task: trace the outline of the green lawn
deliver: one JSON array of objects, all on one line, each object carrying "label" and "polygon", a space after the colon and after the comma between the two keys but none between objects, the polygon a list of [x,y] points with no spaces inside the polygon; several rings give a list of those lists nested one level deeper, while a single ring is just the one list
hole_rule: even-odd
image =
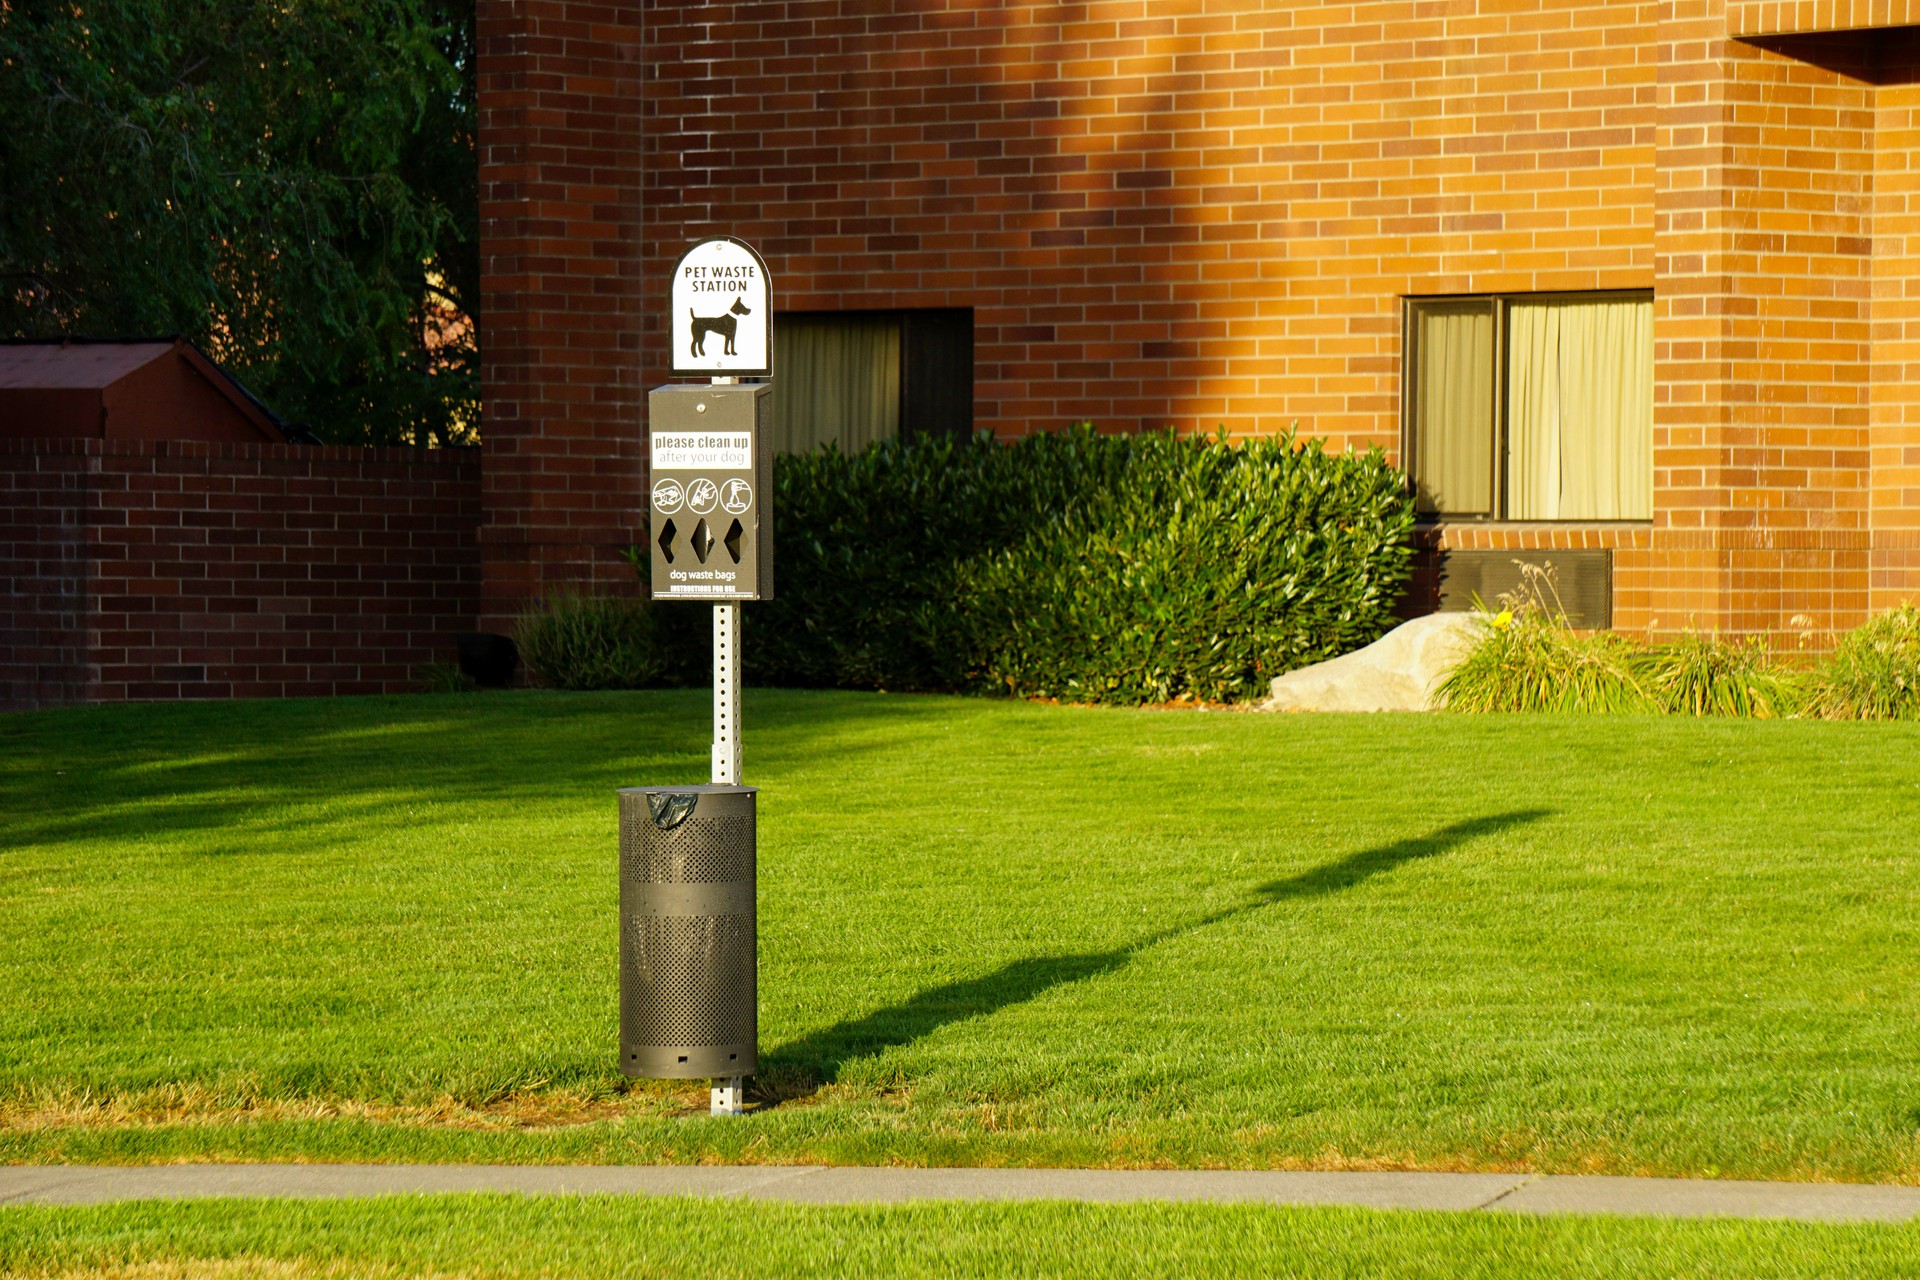
[{"label": "green lawn", "polygon": [[703,1091],[623,1082],[616,1069],[616,787],[705,779],[708,702],[696,693],[513,695],[81,709],[0,717],[0,1161],[137,1160],[195,1157],[528,1161],[786,1161],[1486,1169],[1920,1181],[1920,728],[1900,725],[1493,717],[1301,717],[1101,711],[975,700],[760,691],[747,702],[747,779],[760,785],[762,1113],[738,1121],[705,1118]]},{"label": "green lawn", "polygon": [[235,1201],[77,1209],[0,1209],[0,1270],[24,1276],[103,1276],[118,1280],[282,1280],[295,1277],[491,1276],[786,1277],[950,1276],[1009,1277],[1339,1277],[1527,1280],[1532,1277],[1920,1277],[1920,1227],[1666,1221],[1184,1205],[940,1204],[899,1207],[833,1208],[672,1200],[464,1196],[329,1202]]}]

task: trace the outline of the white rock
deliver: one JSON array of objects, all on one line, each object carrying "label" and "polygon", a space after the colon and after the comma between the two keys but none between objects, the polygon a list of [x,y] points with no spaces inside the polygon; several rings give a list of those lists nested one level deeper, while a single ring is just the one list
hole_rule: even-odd
[{"label": "white rock", "polygon": [[1272,681],[1271,697],[1257,708],[1264,711],[1428,711],[1438,706],[1432,692],[1467,653],[1485,625],[1476,613],[1436,613],[1410,620],[1361,650],[1279,676]]}]

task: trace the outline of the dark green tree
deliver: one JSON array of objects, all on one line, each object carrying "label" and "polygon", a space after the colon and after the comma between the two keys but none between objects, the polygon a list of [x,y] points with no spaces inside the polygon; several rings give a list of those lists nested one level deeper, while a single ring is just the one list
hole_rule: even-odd
[{"label": "dark green tree", "polygon": [[146,336],[179,333],[195,339],[281,413],[335,442],[470,441],[478,421],[478,267],[474,84],[474,0],[0,0],[0,335]]}]

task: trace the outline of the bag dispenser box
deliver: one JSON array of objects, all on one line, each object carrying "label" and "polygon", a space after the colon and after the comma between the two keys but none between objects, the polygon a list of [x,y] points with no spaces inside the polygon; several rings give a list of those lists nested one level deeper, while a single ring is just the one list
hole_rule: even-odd
[{"label": "bag dispenser box", "polygon": [[772,390],[769,384],[665,385],[649,393],[651,592],[653,600],[691,600],[712,603],[769,599],[773,597],[772,452],[767,442]]}]

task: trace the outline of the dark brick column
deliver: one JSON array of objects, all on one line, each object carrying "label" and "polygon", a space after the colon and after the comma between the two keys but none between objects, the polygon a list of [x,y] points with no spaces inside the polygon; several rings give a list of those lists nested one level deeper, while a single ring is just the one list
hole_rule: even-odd
[{"label": "dark brick column", "polygon": [[635,581],[617,550],[638,538],[643,455],[639,434],[644,393],[639,374],[640,324],[645,292],[641,278],[642,0],[478,0],[479,133],[485,387],[481,626],[501,630],[525,600],[558,585],[623,586]]}]

